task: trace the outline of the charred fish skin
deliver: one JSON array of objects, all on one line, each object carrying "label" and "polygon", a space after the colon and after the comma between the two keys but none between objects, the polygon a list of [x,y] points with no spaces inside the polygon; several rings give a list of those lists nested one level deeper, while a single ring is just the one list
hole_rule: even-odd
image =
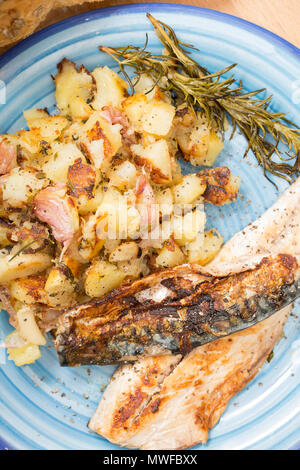
[{"label": "charred fish skin", "polygon": [[273,258],[264,258],[255,269],[221,278],[205,278],[189,289],[186,280],[169,274],[165,279],[160,278],[158,284],[146,289],[147,283],[142,284],[142,289],[135,289],[134,283],[120,295],[82,306],[63,315],[57,332],[56,343],[60,364],[70,366],[89,364],[105,365],[136,360],[141,356],[163,354],[187,354],[194,348],[253,325],[263,320],[292,302],[300,296],[299,267],[294,256],[281,254]]}]

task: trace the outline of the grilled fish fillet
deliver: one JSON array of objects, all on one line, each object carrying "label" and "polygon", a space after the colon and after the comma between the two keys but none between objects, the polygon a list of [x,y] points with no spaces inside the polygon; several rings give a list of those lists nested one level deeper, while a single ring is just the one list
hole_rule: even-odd
[{"label": "grilled fish fillet", "polygon": [[290,307],[287,307],[262,322],[242,331],[197,348],[182,360],[180,356],[162,356],[154,358],[149,357],[134,364],[121,366],[114,375],[112,380],[106,389],[96,412],[89,423],[89,428],[116,444],[128,447],[152,450],[165,449],[180,449],[192,446],[200,442],[205,443],[208,437],[208,431],[216,424],[231,398],[235,395],[253,378],[267,358],[275,343],[280,338]]},{"label": "grilled fish fillet", "polygon": [[[90,429],[119,445],[144,449],[177,449],[190,447],[198,443],[205,443],[208,437],[208,431],[216,424],[231,398],[241,390],[255,376],[282,334],[284,324],[292,307],[289,306],[265,320],[237,333],[194,349],[190,354],[183,358],[179,355],[175,356],[148,357],[138,361],[133,365],[123,365],[114,374],[89,425]],[[275,255],[282,252],[300,257],[300,179],[298,179],[263,216],[240,232],[224,245],[219,254],[206,268],[209,273],[219,276],[253,267],[267,255]]]},{"label": "grilled fish fillet", "polygon": [[[245,328],[262,320],[294,301],[300,294],[300,271],[296,258],[290,255],[279,254],[275,257],[263,258],[259,265],[254,269],[224,277],[206,278],[192,265],[188,265],[162,273],[159,280],[155,274],[118,291],[110,296],[80,306],[65,313],[59,320],[56,341],[57,350],[61,365],[74,366],[84,364],[97,364],[102,365],[134,360],[141,356],[169,353],[185,355],[196,347]],[[192,275],[192,282],[187,278]]]}]

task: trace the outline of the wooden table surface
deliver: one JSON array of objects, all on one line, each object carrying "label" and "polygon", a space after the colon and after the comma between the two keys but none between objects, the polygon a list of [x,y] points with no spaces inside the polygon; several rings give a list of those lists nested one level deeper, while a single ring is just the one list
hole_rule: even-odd
[{"label": "wooden table surface", "polygon": [[[268,29],[284,38],[300,48],[300,0],[182,0],[177,2],[173,0],[167,3],[183,3],[203,7],[210,8],[237,16],[257,24]],[[78,13],[89,11],[99,8],[115,5],[137,3],[137,1],[131,0],[106,0],[86,3],[79,6],[63,7],[51,12],[41,26],[45,26]],[[74,2],[77,0],[70,0]]]},{"label": "wooden table surface", "polygon": [[[300,0],[177,0],[167,2],[170,3],[181,3],[208,8],[231,14],[257,24],[275,33],[289,41],[300,48]],[[37,4],[42,4],[47,5],[47,9],[51,8],[51,4],[56,6],[35,30],[41,29],[56,22],[77,14],[105,7],[119,5],[138,3],[136,0],[33,0],[32,8]],[[1,5],[9,4],[11,8],[23,1],[21,0],[5,0]],[[0,48],[0,55],[13,45],[13,38],[11,42],[7,43]],[[167,0],[152,0],[156,3]],[[13,10],[8,10],[13,18]],[[146,3],[146,0],[140,0],[140,3]],[[38,25],[38,17],[34,20]],[[5,10],[4,17],[7,15],[7,10]]]}]

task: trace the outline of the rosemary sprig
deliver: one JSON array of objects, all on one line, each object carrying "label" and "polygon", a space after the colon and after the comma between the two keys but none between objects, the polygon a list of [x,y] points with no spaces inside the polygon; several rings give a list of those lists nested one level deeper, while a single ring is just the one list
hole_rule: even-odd
[{"label": "rosemary sprig", "polygon": [[[121,71],[134,91],[134,84],[125,70],[125,66],[133,67],[137,81],[142,74],[150,76],[164,91],[171,91],[179,102],[187,102],[188,106],[194,110],[204,112],[212,127],[223,134],[227,115],[231,118],[233,128],[232,136],[238,126],[248,141],[248,146],[245,152],[244,157],[252,150],[258,162],[263,168],[265,176],[274,184],[270,179],[267,172],[290,181],[300,174],[300,129],[292,122],[287,119],[285,113],[275,113],[268,109],[273,96],[262,99],[258,98],[258,94],[266,89],[249,92],[244,91],[241,81],[237,84],[233,74],[228,78],[224,79],[223,75],[233,69],[237,64],[233,64],[224,69],[212,74],[190,57],[189,52],[194,47],[180,41],[171,27],[147,14],[154,28],[156,34],[164,47],[162,55],[155,55],[146,50],[148,37],[143,48],[133,46],[119,47],[115,48],[100,46],[100,50],[108,54],[118,62]],[[287,146],[287,151],[285,155],[278,149],[281,142]],[[273,160],[277,156],[279,161]]]}]

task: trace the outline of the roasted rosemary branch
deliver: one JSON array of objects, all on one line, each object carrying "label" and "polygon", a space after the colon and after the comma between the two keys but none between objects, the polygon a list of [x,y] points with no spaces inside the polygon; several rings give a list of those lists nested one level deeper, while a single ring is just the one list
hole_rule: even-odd
[{"label": "roasted rosemary branch", "polygon": [[[257,95],[266,89],[249,92],[245,91],[241,82],[237,83],[233,75],[225,79],[223,75],[234,68],[236,64],[211,74],[202,66],[192,59],[189,54],[194,47],[180,41],[171,27],[147,14],[154,28],[156,34],[164,47],[162,55],[155,55],[146,50],[148,37],[143,48],[133,46],[119,47],[115,48],[100,46],[100,50],[107,53],[118,62],[120,69],[134,91],[134,86],[141,75],[145,74],[152,78],[164,91],[170,91],[177,101],[184,101],[194,110],[204,112],[212,127],[223,134],[226,120],[226,116],[230,116],[233,127],[231,138],[238,127],[247,139],[248,145],[244,157],[252,150],[263,169],[266,177],[270,180],[268,173],[291,181],[300,174],[300,130],[294,123],[287,119],[285,113],[276,113],[268,110],[273,96],[261,100]],[[126,71],[125,66],[133,67],[135,74],[135,81],[131,80]],[[284,154],[279,148],[280,142],[287,146],[287,150]]]}]

